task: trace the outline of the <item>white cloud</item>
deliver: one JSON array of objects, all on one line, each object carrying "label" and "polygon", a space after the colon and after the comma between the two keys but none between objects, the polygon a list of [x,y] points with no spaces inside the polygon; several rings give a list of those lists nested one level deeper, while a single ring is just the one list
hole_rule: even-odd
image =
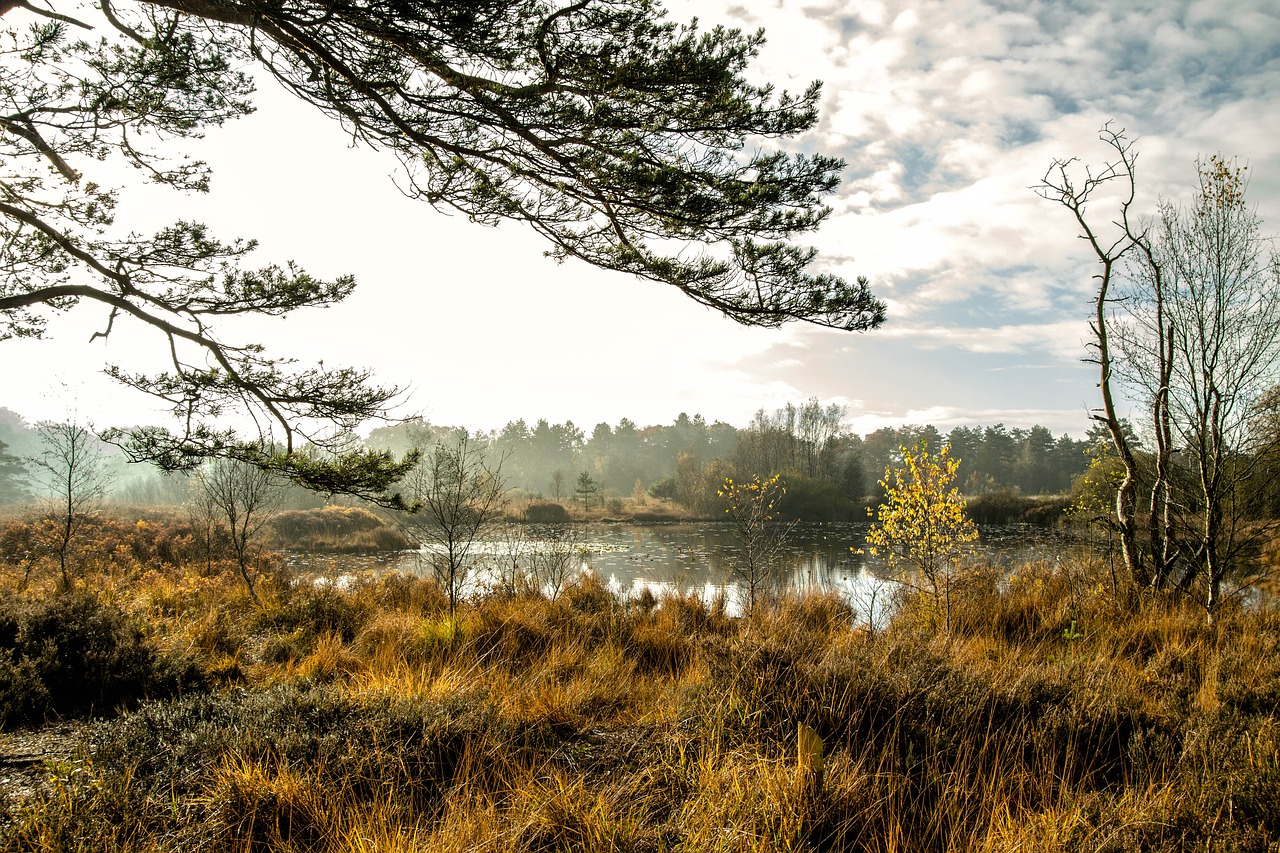
[{"label": "white cloud", "polygon": [[884,336],[908,339],[916,346],[925,350],[956,349],[974,353],[1024,354],[1030,352],[1040,353],[1059,358],[1071,358],[1082,353],[1088,330],[1087,321],[1083,318],[1050,323],[960,328],[952,326],[917,326],[899,325],[887,327],[883,332]]}]

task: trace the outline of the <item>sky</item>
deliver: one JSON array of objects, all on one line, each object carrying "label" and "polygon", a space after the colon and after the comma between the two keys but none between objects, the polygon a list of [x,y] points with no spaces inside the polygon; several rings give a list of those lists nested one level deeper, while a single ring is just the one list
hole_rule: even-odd
[{"label": "sky", "polygon": [[[753,412],[808,400],[844,404],[855,433],[904,424],[1032,426],[1082,436],[1096,400],[1096,368],[1084,362],[1095,265],[1066,210],[1031,191],[1056,157],[1100,165],[1110,152],[1097,138],[1107,121],[1138,138],[1139,211],[1154,211],[1158,199],[1189,197],[1199,154],[1235,155],[1250,165],[1248,194],[1269,233],[1280,233],[1280,12],[1270,0],[1051,2],[940,0],[873,2],[667,0],[671,19],[767,30],[768,42],[748,76],[797,92],[815,79],[824,81],[820,124],[790,144],[847,161],[830,219],[806,241],[820,249],[819,271],[867,277],[889,311],[883,328],[858,335],[796,323],[772,330],[742,327],[665,286],[543,256],[541,238],[512,224],[488,229],[407,199],[397,190],[393,157],[353,146],[338,125],[262,81],[255,114],[211,132],[190,150],[215,168],[212,193],[190,198],[136,191],[126,195],[117,218],[144,232],[179,217],[207,222],[219,237],[256,237],[260,262],[294,260],[319,277],[355,273],[360,285],[345,303],[276,320],[242,320],[223,337],[246,336],[301,361],[372,368],[381,382],[404,388],[397,414],[488,431],[517,418],[571,421],[589,431],[598,422],[670,423],[682,412],[745,427]],[[0,404],[33,421],[74,416],[100,427],[165,421],[148,397],[114,385],[98,372],[107,361],[159,370],[166,355],[161,340],[141,329],[89,343],[106,315],[86,305],[52,323],[47,340],[0,342]]]}]

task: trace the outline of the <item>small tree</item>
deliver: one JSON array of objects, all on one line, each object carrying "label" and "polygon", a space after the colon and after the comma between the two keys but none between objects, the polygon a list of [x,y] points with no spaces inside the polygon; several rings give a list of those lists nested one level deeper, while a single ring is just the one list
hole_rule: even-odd
[{"label": "small tree", "polygon": [[593,497],[600,489],[594,479],[590,476],[589,472],[584,471],[579,474],[576,482],[574,492],[583,501],[584,509],[584,514],[589,512],[590,502]]},{"label": "small tree", "polygon": [[258,535],[284,497],[283,484],[271,473],[249,463],[230,459],[219,459],[210,463],[199,475],[197,494],[192,513],[203,521],[206,534],[211,535],[214,529],[221,529],[230,545],[240,574],[254,603],[260,603],[249,567],[249,558]]},{"label": "small tree", "polygon": [[195,536],[204,553],[205,569],[206,575],[212,575],[214,554],[221,549],[224,531],[221,521],[221,513],[217,508],[203,477],[198,472],[188,478],[188,497],[185,504]]},{"label": "small tree", "polygon": [[102,454],[95,435],[88,429],[73,422],[41,422],[37,428],[43,448],[37,456],[28,459],[37,480],[45,489],[46,495],[44,518],[50,523],[48,546],[56,556],[60,573],[60,590],[65,593],[72,587],[71,560],[73,551],[85,528],[97,513],[98,505],[105,492],[106,482],[102,465]]},{"label": "small tree", "polygon": [[434,576],[446,589],[449,597],[450,617],[454,617],[473,549],[485,530],[502,517],[506,491],[501,474],[502,459],[490,467],[481,449],[464,433],[455,443],[438,443],[424,454],[408,480],[412,512],[403,516],[405,526],[419,542],[435,546],[437,550],[432,554],[431,565]]},{"label": "small tree", "polygon": [[540,592],[554,601],[571,579],[578,574],[584,552],[580,526],[569,523],[541,523],[527,525],[532,535],[530,561],[532,579],[537,585]]},{"label": "small tree", "polygon": [[762,482],[758,475],[747,482],[737,482],[727,477],[717,493],[726,501],[726,512],[741,546],[740,556],[732,563],[734,576],[744,585],[747,593],[747,611],[753,613],[769,579],[768,573],[784,549],[787,536],[795,523],[776,523],[774,514],[775,504],[785,493],[786,488],[777,474]]},{"label": "small tree", "polygon": [[969,552],[978,535],[975,524],[964,514],[964,502],[955,486],[959,460],[950,459],[950,446],[944,444],[936,456],[929,453],[925,442],[915,448],[901,447],[903,467],[887,468],[882,483],[887,499],[873,512],[876,519],[866,535],[870,553],[883,558],[895,579],[907,586],[930,596],[936,610],[942,609],[947,633],[951,631],[951,599],[958,561]]}]

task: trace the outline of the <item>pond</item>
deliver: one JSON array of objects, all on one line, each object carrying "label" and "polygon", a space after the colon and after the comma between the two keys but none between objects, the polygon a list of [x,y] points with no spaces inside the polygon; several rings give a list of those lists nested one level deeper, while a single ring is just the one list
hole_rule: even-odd
[{"label": "pond", "polygon": [[[532,525],[477,543],[472,552],[476,562],[466,585],[474,591],[493,581],[504,568],[538,566],[540,577],[559,574],[562,581],[582,571],[595,571],[616,595],[629,598],[647,588],[655,594],[676,590],[697,594],[708,600],[723,593],[731,613],[741,610],[742,589],[732,575],[742,548],[729,525],[712,523],[637,524],[591,523],[568,525]],[[786,551],[771,574],[770,585],[784,590],[836,590],[858,610],[866,610],[883,590],[884,567],[876,558],[857,552],[865,547],[866,523],[797,524],[788,537]],[[981,545],[989,559],[1009,564],[1036,559],[1054,559],[1082,543],[1069,532],[1026,526],[983,528]],[[430,548],[375,555],[290,554],[287,561],[295,570],[328,577],[338,577],[364,571],[398,571],[427,576],[432,571]]]}]

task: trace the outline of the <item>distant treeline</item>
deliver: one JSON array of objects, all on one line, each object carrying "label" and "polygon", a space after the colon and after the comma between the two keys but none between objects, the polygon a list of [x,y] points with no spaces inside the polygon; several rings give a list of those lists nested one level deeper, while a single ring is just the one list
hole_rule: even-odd
[{"label": "distant treeline", "polygon": [[[880,429],[861,437],[844,426],[846,409],[813,401],[768,412],[759,410],[745,429],[681,413],[672,424],[641,427],[626,417],[614,425],[599,423],[588,434],[573,423],[511,421],[500,430],[472,437],[486,445],[491,460],[503,459],[501,469],[508,485],[521,497],[572,501],[584,473],[599,491],[592,494],[601,500],[649,497],[670,499],[695,512],[711,514],[722,508],[715,491],[727,477],[785,475],[791,506],[830,505],[830,512],[805,512],[806,518],[851,516],[860,507],[877,500],[886,467],[898,463],[900,447],[924,444],[934,453],[947,441],[960,462],[961,490],[971,497],[1002,490],[1037,496],[1066,493],[1088,464],[1086,450],[1092,442],[1063,435],[1056,438],[1048,428],[957,427],[945,434],[929,424]],[[463,430],[415,420],[374,430],[365,442],[370,448],[403,453],[411,448],[454,439]]]},{"label": "distant treeline", "polygon": [[[724,509],[716,492],[726,477],[785,475],[787,512],[813,519],[865,518],[863,507],[877,502],[886,467],[899,463],[899,448],[924,442],[933,453],[946,441],[960,464],[961,491],[972,498],[998,491],[1038,495],[1066,493],[1087,466],[1089,441],[1054,435],[1047,428],[957,427],[945,434],[929,424],[883,428],[862,437],[845,427],[846,409],[812,400],[769,412],[761,409],[744,428],[681,413],[672,424],[640,426],[626,417],[614,425],[599,423],[588,433],[572,423],[514,420],[499,430],[470,436],[484,447],[491,463],[501,460],[501,472],[514,497],[607,507],[669,499],[695,515],[716,516]],[[31,496],[18,454],[33,454],[39,446],[35,431],[14,414],[0,408],[0,503],[22,501]],[[177,504],[187,499],[187,486],[182,476],[164,476],[110,457],[113,498],[137,504]],[[364,443],[370,448],[403,454],[411,449],[456,440],[465,430],[416,419],[373,430]],[[286,503],[299,509],[322,505],[323,498],[298,489]]]}]

